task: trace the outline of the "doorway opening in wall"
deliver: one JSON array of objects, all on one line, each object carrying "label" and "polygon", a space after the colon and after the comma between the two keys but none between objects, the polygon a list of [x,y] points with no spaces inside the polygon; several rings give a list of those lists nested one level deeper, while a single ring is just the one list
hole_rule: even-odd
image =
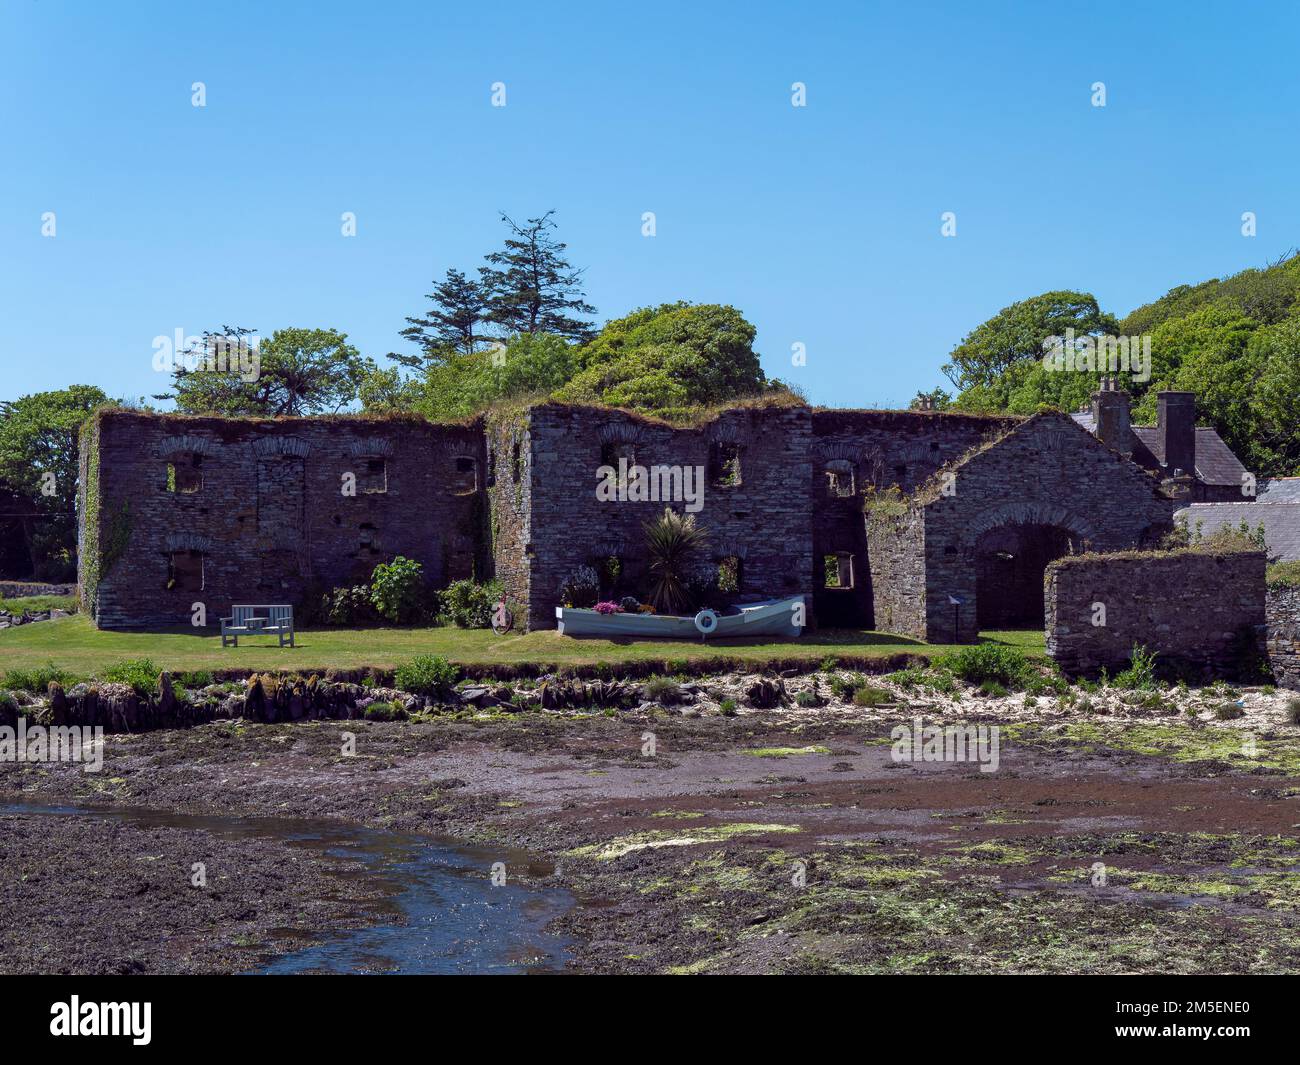
[{"label": "doorway opening in wall", "polygon": [[1073,535],[1063,527],[1038,524],[1007,524],[987,531],[977,540],[975,550],[977,623],[980,629],[1042,628],[1044,622],[1044,573],[1049,563],[1071,552]]},{"label": "doorway opening in wall", "polygon": [[168,564],[166,589],[170,591],[197,592],[204,589],[204,555],[201,551],[185,550],[173,552],[168,555]]}]

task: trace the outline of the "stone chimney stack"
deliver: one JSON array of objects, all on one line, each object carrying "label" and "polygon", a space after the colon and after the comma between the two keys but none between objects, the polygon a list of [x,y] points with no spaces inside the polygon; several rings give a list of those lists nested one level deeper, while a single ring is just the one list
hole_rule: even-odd
[{"label": "stone chimney stack", "polygon": [[1130,395],[1118,385],[1118,377],[1102,376],[1098,391],[1092,394],[1092,412],[1095,436],[1109,447],[1127,456],[1132,454]]},{"label": "stone chimney stack", "polygon": [[1195,394],[1191,392],[1161,391],[1157,396],[1157,439],[1167,476],[1175,476],[1180,471],[1188,476],[1195,473]]}]

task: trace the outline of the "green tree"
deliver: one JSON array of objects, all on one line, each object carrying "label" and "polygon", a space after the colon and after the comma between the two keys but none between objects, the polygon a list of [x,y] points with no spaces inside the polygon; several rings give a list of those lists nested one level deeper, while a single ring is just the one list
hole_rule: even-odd
[{"label": "green tree", "polygon": [[403,337],[417,344],[422,352],[417,356],[395,353],[389,357],[412,368],[423,369],[446,361],[451,353],[472,354],[482,341],[479,328],[484,322],[486,303],[482,288],[459,270],[448,269],[443,281],[436,284],[427,298],[434,306],[424,317],[407,317],[408,327],[400,332]]},{"label": "green tree", "polygon": [[581,287],[582,270],[574,268],[564,256],[568,246],[554,237],[553,210],[540,217],[529,219],[522,227],[502,212],[501,218],[510,231],[502,249],[486,256],[486,265],[480,268],[479,290],[487,307],[486,318],[508,334],[548,333],[580,341],[590,336],[592,323],[581,316],[593,314],[595,309],[585,302]]},{"label": "green tree", "polygon": [[593,340],[577,351],[582,370],[559,393],[560,398],[663,413],[690,407],[718,403],[763,392],[768,384],[752,346],[757,330],[734,307],[678,302],[639,310],[607,324]]},{"label": "green tree", "polygon": [[110,402],[108,395],[93,385],[74,385],[67,389],[32,394],[0,405],[0,480],[33,504],[34,518],[25,510],[23,522],[36,575],[42,579],[71,580],[76,572],[76,501],[78,481],[78,435],[82,424],[96,408]]},{"label": "green tree", "polygon": [[1292,318],[1253,334],[1250,346],[1259,359],[1260,374],[1255,392],[1253,431],[1260,455],[1259,468],[1285,475],[1300,475],[1300,318]]},{"label": "green tree", "polygon": [[1053,291],[1012,304],[968,334],[952,351],[942,371],[960,391],[995,387],[993,403],[1001,393],[1004,410],[1007,394],[995,388],[1004,372],[1015,364],[1042,359],[1044,341],[1051,337],[1064,335],[1069,328],[1078,336],[1097,334],[1116,335],[1119,326],[1113,316],[1102,311],[1092,294],[1070,291]]},{"label": "green tree", "polygon": [[[173,392],[156,398],[174,398],[178,410],[188,413],[278,416],[337,412],[356,400],[361,383],[375,367],[347,342],[347,335],[332,329],[287,328],[276,331],[253,349],[250,372],[237,365],[225,371],[179,365],[173,373]],[[205,351],[216,338],[249,339],[252,330],[225,328],[221,333],[204,333]]]}]

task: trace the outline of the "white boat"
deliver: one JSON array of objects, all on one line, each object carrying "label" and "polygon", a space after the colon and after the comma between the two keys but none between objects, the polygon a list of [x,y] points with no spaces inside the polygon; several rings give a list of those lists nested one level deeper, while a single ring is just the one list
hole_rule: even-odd
[{"label": "white boat", "polygon": [[739,605],[738,613],[722,614],[706,609],[691,617],[623,612],[604,614],[588,608],[556,607],[559,634],[578,637],[589,636],[609,638],[698,639],[768,637],[800,637],[805,625],[808,610],[805,596],[783,598]]}]

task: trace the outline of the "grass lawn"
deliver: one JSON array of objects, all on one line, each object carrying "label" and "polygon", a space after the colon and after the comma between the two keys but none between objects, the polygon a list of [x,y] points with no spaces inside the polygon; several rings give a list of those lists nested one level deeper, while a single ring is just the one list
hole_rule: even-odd
[{"label": "grass lawn", "polygon": [[77,601],[75,596],[31,596],[6,599],[0,596],[0,610],[16,615],[26,612],[37,612],[55,609],[61,609],[71,613],[77,609]]},{"label": "grass lawn", "polygon": [[[448,627],[353,629],[329,628],[298,632],[296,648],[277,647],[274,636],[241,639],[239,648],[222,648],[219,634],[196,633],[194,629],[125,632],[96,630],[84,614],[0,631],[0,670],[36,667],[51,661],[76,676],[90,676],[109,665],[131,658],[149,658],[159,668],[173,671],[212,670],[274,670],[322,672],[327,669],[391,668],[418,654],[436,654],[463,665],[542,663],[560,665],[585,665],[653,659],[684,660],[736,657],[758,664],[777,659],[821,660],[831,654],[847,657],[883,657],[903,653],[931,656],[950,647],[924,644],[900,636],[857,630],[819,630],[795,641],[615,641],[564,637],[552,630],[500,637],[487,630],[465,630]],[[1044,636],[1041,631],[985,632],[984,639],[1019,647],[1030,655],[1043,653]]]}]

